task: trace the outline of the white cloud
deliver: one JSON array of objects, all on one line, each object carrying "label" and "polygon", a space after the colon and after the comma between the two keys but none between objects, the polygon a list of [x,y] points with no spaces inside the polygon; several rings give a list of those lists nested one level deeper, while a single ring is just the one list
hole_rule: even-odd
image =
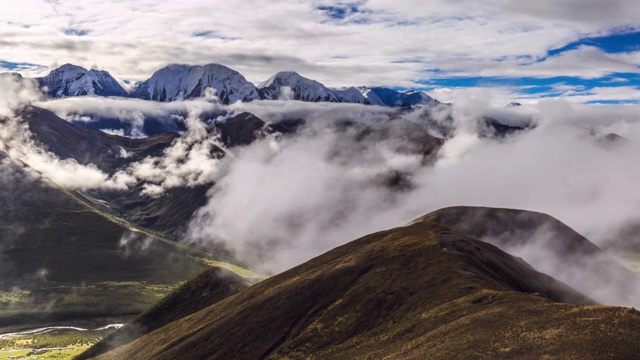
[{"label": "white cloud", "polygon": [[[4,3],[0,15],[0,44],[4,48],[3,60],[48,65],[60,65],[66,62],[109,70],[120,79],[143,80],[168,63],[223,63],[241,72],[251,81],[257,83],[282,70],[293,70],[332,86],[364,85],[419,86],[418,80],[428,80],[431,74],[425,70],[440,69],[457,72],[487,69],[487,73],[520,76],[531,73],[538,77],[554,71],[555,66],[568,70],[564,63],[546,62],[533,68],[506,66],[542,58],[549,49],[560,47],[587,35],[605,35],[617,29],[639,27],[639,5],[633,1],[571,1],[525,4],[520,1],[402,1],[372,0],[358,3],[360,11],[345,19],[332,19],[316,8],[320,5],[341,5],[339,1],[295,1],[291,0],[230,2],[214,1],[157,2],[148,0],[116,3],[91,0],[81,2],[33,0],[20,1],[10,0]],[[594,72],[624,68],[639,62],[629,59],[597,59],[597,54],[591,54],[590,66],[579,65],[571,71],[578,76],[593,76]],[[507,63],[496,65],[495,59],[506,59]],[[597,65],[606,64],[605,70],[597,70]]]},{"label": "white cloud", "polygon": [[120,173],[110,176],[101,171],[94,165],[81,165],[72,159],[62,160],[40,146],[34,138],[28,126],[16,111],[38,100],[40,95],[32,81],[15,78],[11,76],[0,76],[0,118],[0,151],[4,152],[15,162],[25,164],[48,179],[63,187],[74,189],[106,188],[111,189],[126,189],[134,180],[128,174]]},{"label": "white cloud", "polygon": [[141,161],[130,165],[126,171],[138,179],[147,182],[143,187],[143,194],[154,196],[160,195],[167,189],[179,187],[212,184],[220,172],[220,159],[223,155],[219,139],[213,134],[209,134],[206,125],[202,122],[199,110],[192,110],[188,117],[184,120],[187,126],[187,131],[181,134],[169,147],[165,149],[161,157],[148,157]]},{"label": "white cloud", "polygon": [[[633,159],[640,157],[640,106],[611,106],[576,105],[560,100],[549,100],[519,109],[532,115],[538,127],[523,134],[500,141],[481,139],[474,134],[473,123],[492,103],[490,97],[467,95],[459,97],[453,115],[458,128],[456,135],[445,144],[436,165],[422,168],[420,158],[395,151],[393,146],[383,143],[355,143],[349,136],[329,131],[318,131],[292,139],[261,141],[239,151],[225,169],[225,173],[210,194],[209,202],[194,219],[189,236],[194,241],[222,241],[242,259],[258,270],[278,272],[360,236],[404,224],[417,217],[446,206],[469,205],[528,209],[551,214],[601,245],[608,245],[607,241],[622,225],[640,220],[640,196],[635,190],[640,179],[640,167]],[[413,185],[402,190],[386,188],[378,179],[393,170],[409,174],[407,178]],[[614,129],[631,141],[625,145],[606,147],[588,132],[592,128],[603,135]],[[598,292],[588,293],[607,303],[630,305],[619,294]],[[539,261],[531,252],[517,249],[526,261]]]}]

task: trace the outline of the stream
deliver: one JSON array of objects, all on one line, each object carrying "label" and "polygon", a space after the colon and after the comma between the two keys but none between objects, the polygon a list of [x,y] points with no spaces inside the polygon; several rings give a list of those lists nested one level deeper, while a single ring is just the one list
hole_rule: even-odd
[{"label": "stream", "polygon": [[123,326],[125,324],[110,324],[105,326],[94,329],[89,329],[71,326],[57,326],[45,327],[23,331],[0,334],[0,340],[8,338],[13,336],[20,335],[34,335],[41,334],[57,330],[87,331],[91,330],[96,331],[111,329],[117,329]]}]

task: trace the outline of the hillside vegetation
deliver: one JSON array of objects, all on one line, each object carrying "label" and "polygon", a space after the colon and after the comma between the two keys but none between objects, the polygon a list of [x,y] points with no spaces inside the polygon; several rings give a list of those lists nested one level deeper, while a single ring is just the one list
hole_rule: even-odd
[{"label": "hillside vegetation", "polygon": [[[243,290],[196,313],[173,322],[121,347],[101,355],[96,359],[173,359],[177,358],[240,359],[363,359],[368,358],[405,359],[449,359],[460,358],[493,359],[531,359],[552,358],[571,359],[634,358],[640,349],[640,312],[627,308],[602,306],[563,283],[537,271],[520,259],[512,256],[491,245],[440,224],[434,216],[426,216],[410,225],[368,235],[331,251],[290,270]],[[170,309],[157,316],[171,316]]]}]

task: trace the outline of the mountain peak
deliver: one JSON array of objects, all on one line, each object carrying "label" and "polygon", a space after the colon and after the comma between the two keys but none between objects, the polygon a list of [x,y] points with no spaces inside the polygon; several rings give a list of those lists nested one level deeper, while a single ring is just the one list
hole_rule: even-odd
[{"label": "mountain peak", "polygon": [[238,101],[249,101],[259,99],[258,92],[255,86],[246,80],[240,73],[221,64],[211,63],[213,64],[198,65],[171,64],[155,72],[151,78],[140,84],[132,94],[133,97],[164,102],[192,99],[205,96],[207,88],[215,89],[217,96],[224,105]]},{"label": "mountain peak", "polygon": [[55,69],[51,70],[51,72],[58,71],[67,71],[72,70],[85,71],[89,71],[83,67],[69,63],[65,63],[67,64],[64,64]]},{"label": "mountain peak", "polygon": [[270,78],[273,79],[277,79],[275,78],[294,80],[298,80],[315,81],[313,80],[305,77],[294,71],[279,71]]},{"label": "mountain peak", "polygon": [[54,97],[62,97],[92,95],[107,96],[127,96],[127,93],[120,85],[107,71],[93,70],[88,70],[83,67],[68,63],[55,69],[51,70],[49,74],[43,77],[36,79],[41,87],[45,88],[49,96]]},{"label": "mountain peak", "polygon": [[316,83],[322,85],[318,82],[302,76],[298,73],[294,71],[279,71],[273,75],[268,79],[257,86],[259,89],[266,88],[271,86],[275,83],[287,84],[286,86],[292,85],[299,82],[303,82]]},{"label": "mountain peak", "polygon": [[258,85],[262,98],[275,100],[280,99],[290,99],[308,102],[341,102],[333,91],[322,84],[316,81],[302,76],[296,72],[292,71],[282,71],[275,74],[266,81]]},{"label": "mountain peak", "polygon": [[373,104],[358,88],[352,86],[348,87],[339,89],[332,89],[336,95],[340,100],[340,102],[347,103]]}]

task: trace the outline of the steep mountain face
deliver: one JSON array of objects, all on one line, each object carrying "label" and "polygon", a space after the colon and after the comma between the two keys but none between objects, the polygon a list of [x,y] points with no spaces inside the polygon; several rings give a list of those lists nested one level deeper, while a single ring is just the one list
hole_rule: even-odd
[{"label": "steep mountain face", "polygon": [[[19,115],[25,120],[34,136],[49,150],[62,159],[72,158],[82,164],[95,164],[103,171],[111,173],[131,162],[140,160],[146,157],[159,155],[180,135],[176,133],[165,133],[142,139],[134,139],[110,135],[98,130],[72,124],[60,118],[51,111],[36,107],[29,107],[20,111]],[[123,151],[129,155],[125,158],[121,155]]]},{"label": "steep mountain face", "polygon": [[454,231],[432,217],[426,216],[410,225],[365,236],[224,299],[196,313],[173,322],[126,345],[101,355],[96,359],[119,359],[123,358],[152,359],[192,358],[225,359],[332,358],[442,359],[483,357],[512,359],[569,358],[633,358],[640,349],[640,312],[631,309],[601,306],[568,286],[534,269],[524,262],[487,243]]},{"label": "steep mountain face", "polygon": [[437,151],[441,148],[444,143],[444,139],[433,136],[422,126],[400,117],[394,117],[383,123],[363,129],[357,136],[357,141],[370,141],[374,143],[378,143],[389,142],[390,147],[396,152],[404,154],[409,154],[422,155],[426,162],[435,158]]},{"label": "steep mountain face", "polygon": [[78,66],[70,64],[66,64],[56,69],[51,71],[47,76],[36,79],[41,87],[46,87],[46,93],[51,97],[67,97],[88,95],[109,96],[118,96],[123,97],[128,96],[127,92],[121,86],[107,71],[92,70],[88,70]]},{"label": "steep mountain face", "polygon": [[295,72],[289,71],[284,72],[278,72],[266,81],[258,85],[262,99],[276,100],[280,99],[285,100],[289,99],[310,102],[339,102],[338,98],[334,92],[319,82],[304,77]]},{"label": "steep mountain face", "polygon": [[246,280],[231,272],[220,268],[212,268],[200,274],[177,289],[154,306],[102,340],[90,349],[81,354],[76,360],[87,359],[104,353],[128,343],[163,326],[197,312],[214,304],[245,289],[250,285]]},{"label": "steep mountain face", "polygon": [[398,91],[386,88],[378,87],[370,89],[386,106],[393,107],[408,107],[418,105],[434,105],[438,103],[437,101],[425,93],[411,90]]},{"label": "steep mountain face", "polygon": [[219,131],[221,140],[225,146],[229,147],[250,145],[254,141],[273,131],[265,122],[256,116],[248,112],[244,112],[233,117],[223,122],[215,124],[216,129]]},{"label": "steep mountain face", "polygon": [[361,92],[362,96],[366,98],[369,103],[369,104],[379,106],[387,106],[387,105],[371,88],[365,87],[358,87],[357,89]]},{"label": "steep mountain face", "polygon": [[[80,323],[96,328],[107,322],[119,322],[142,312],[180,283],[209,268],[210,253],[167,240],[184,226],[193,213],[207,201],[206,193],[212,184],[192,187],[187,186],[169,189],[160,197],[141,196],[141,183],[125,191],[108,190],[69,191],[58,187],[22,165],[14,164],[8,157],[0,153],[0,289],[0,332],[22,326]],[[63,159],[73,159],[82,164],[94,164],[103,171],[110,174],[142,159],[159,156],[182,135],[174,133],[166,133],[142,139],[133,139],[110,135],[64,121],[50,111],[30,106],[17,112],[41,146]],[[260,131],[268,131],[266,124],[250,113],[229,119],[227,128],[217,129],[229,147],[246,144],[256,139]],[[191,306],[196,311],[208,298]],[[220,252],[215,254],[218,260],[226,255]],[[214,148],[221,154],[225,154],[221,148]]]},{"label": "steep mountain face", "polygon": [[[62,159],[74,159],[81,164],[94,164],[101,170],[109,174],[125,168],[130,164],[151,157],[158,157],[181,136],[177,133],[164,133],[146,138],[134,139],[110,135],[100,131],[72,124],[58,117],[50,111],[35,107],[30,107],[23,110],[18,114],[25,120],[34,136],[46,149]],[[139,226],[171,234],[183,226],[194,211],[206,202],[206,192],[209,186],[170,189],[162,197],[156,198],[140,195],[143,184],[138,184],[127,190],[123,191],[95,190],[84,192],[73,192],[77,197],[86,204],[102,212],[112,214],[119,217],[125,217],[131,222]],[[218,152],[224,154],[223,150],[218,148]]]},{"label": "steep mountain face", "polygon": [[179,65],[174,64],[156,71],[151,78],[138,85],[131,95],[133,97],[149,100],[164,102],[197,98],[207,96],[207,88],[215,89],[215,94],[223,104],[229,104],[238,101],[246,102],[259,99],[258,91],[254,85],[249,82],[238,72],[219,64],[210,64],[202,66]]},{"label": "steep mountain face", "polygon": [[[89,194],[93,205],[102,209],[104,202],[110,205],[102,210],[115,211],[137,225],[162,232],[172,237],[181,231],[195,211],[206,204],[208,190],[215,184],[206,184],[190,187],[180,187],[166,190],[160,197],[140,196],[143,186],[139,184],[126,191],[102,191]],[[251,113],[242,113],[232,117],[223,123],[213,125],[210,130],[212,137],[219,133],[220,139],[225,148],[230,148],[247,145],[273,131],[266,123]],[[154,139],[158,141],[169,138],[175,139],[178,135],[165,133],[146,139],[131,139],[145,143]],[[220,157],[226,156],[226,151],[216,146],[215,153]],[[133,147],[131,151],[132,157],[139,153]]]},{"label": "steep mountain face", "polygon": [[333,89],[334,92],[339,101],[345,103],[353,103],[366,104],[370,104],[370,101],[355,87],[350,87],[343,89]]}]

